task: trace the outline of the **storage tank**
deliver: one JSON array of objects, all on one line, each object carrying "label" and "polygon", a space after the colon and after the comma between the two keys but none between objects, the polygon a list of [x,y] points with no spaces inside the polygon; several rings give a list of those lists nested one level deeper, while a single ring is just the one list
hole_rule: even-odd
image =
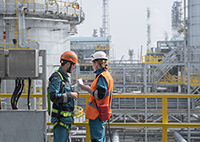
[{"label": "storage tank", "polygon": [[[84,21],[85,17],[84,13],[81,6],[79,5],[79,1],[69,0],[61,0],[63,1],[55,0],[0,0],[0,48],[15,49],[23,49],[21,48],[46,50],[47,56],[47,79],[54,70],[58,68],[59,62],[60,55],[65,51],[70,49],[70,35],[76,34],[77,32],[76,26]],[[14,80],[2,80],[1,93],[12,93],[14,88]]]},{"label": "storage tank", "polygon": [[200,46],[200,0],[188,0],[188,46]]}]

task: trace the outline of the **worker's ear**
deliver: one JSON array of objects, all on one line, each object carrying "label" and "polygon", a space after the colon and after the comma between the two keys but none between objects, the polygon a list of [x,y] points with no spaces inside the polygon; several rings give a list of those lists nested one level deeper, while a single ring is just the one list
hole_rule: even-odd
[{"label": "worker's ear", "polygon": [[68,62],[66,63],[69,68],[70,66],[70,62]]}]

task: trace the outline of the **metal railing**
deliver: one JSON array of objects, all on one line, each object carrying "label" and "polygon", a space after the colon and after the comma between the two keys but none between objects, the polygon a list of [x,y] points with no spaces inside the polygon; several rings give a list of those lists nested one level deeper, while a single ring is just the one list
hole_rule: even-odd
[{"label": "metal railing", "polygon": [[[170,127],[200,127],[200,123],[168,123],[168,119],[167,121],[168,115],[168,98],[200,98],[200,95],[188,94],[122,94],[115,94],[114,93],[113,98],[162,98],[162,123],[110,123],[111,128],[112,127],[116,126],[119,127],[152,127],[162,127],[162,142],[167,142],[167,137],[168,139],[167,132],[167,128]],[[74,125],[79,126],[85,126],[86,128],[86,141],[89,142],[90,142],[90,136],[88,119],[86,119],[86,122],[74,123]],[[81,94],[80,93],[79,98],[86,98],[86,107],[90,96],[89,94]],[[0,94],[0,97],[11,97],[12,94]],[[30,97],[42,97],[42,95],[40,94],[31,94]],[[21,97],[27,97],[27,95],[23,94],[22,93]],[[52,123],[48,122],[47,121],[47,125],[53,125]],[[105,125],[108,126],[108,124]]]},{"label": "metal railing", "polygon": [[157,56],[153,57],[155,56],[151,56],[145,55],[147,56],[142,56],[142,60],[141,58],[142,63],[162,63],[163,60],[164,62],[164,56]]},{"label": "metal railing", "polygon": [[[162,142],[167,142],[167,128],[170,127],[200,127],[200,124],[198,123],[168,123],[167,119],[168,117],[168,112],[167,114],[168,109],[168,105],[167,107],[168,102],[167,98],[200,98],[200,95],[181,94],[169,94],[171,95],[165,94],[127,94],[129,95],[121,94],[115,94],[114,93],[113,98],[162,98],[162,123],[110,123],[110,126],[113,127],[115,126],[120,127],[137,127],[135,126],[144,127],[162,127]],[[89,142],[90,142],[90,136],[88,119],[87,118],[86,122],[80,123],[74,123],[74,125],[79,126],[85,126],[86,128],[86,141]],[[89,99],[90,94],[81,94],[80,93],[79,98],[86,98],[86,107]],[[52,124],[48,122],[47,125],[52,125]],[[108,126],[108,124],[105,125]]]}]

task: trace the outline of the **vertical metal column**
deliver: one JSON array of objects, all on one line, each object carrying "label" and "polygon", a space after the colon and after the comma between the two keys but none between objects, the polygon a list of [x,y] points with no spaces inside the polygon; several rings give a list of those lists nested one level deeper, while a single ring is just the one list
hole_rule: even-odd
[{"label": "vertical metal column", "polygon": [[[186,18],[186,0],[184,0],[184,62],[186,65],[186,39],[187,41],[186,32],[186,25],[187,27],[186,23],[187,25]],[[184,70],[184,74],[185,76],[185,72]],[[189,1],[190,0],[188,0],[188,1]]]},{"label": "vertical metal column", "polygon": [[[80,65],[78,64],[76,64],[76,81],[78,78],[79,77]],[[76,83],[74,87],[74,91],[78,91],[79,87],[77,80],[76,82]],[[78,105],[78,101],[76,99],[75,103],[76,107]]]},{"label": "vertical metal column", "polygon": [[[163,124],[167,124],[168,122],[168,118],[167,114],[168,114],[167,110],[167,106],[168,102],[167,104],[167,98],[162,98],[162,122]],[[162,129],[162,142],[167,142],[167,126],[163,126]]]},{"label": "vertical metal column", "polygon": [[184,68],[184,72],[182,78],[182,83],[183,81],[183,77],[187,76],[186,75],[186,47],[187,41],[186,43],[187,39],[186,34],[187,36],[186,29],[187,24],[186,19],[186,0],[184,0],[184,64],[185,62]]},{"label": "vertical metal column", "polygon": [[[191,64],[192,63],[188,62],[188,66],[187,73],[188,74],[187,77],[187,90],[188,92],[186,93],[190,94],[191,90],[190,92],[190,74]],[[190,98],[188,98],[188,123],[190,123]],[[186,141],[190,142],[191,141],[190,138],[191,134],[190,136],[190,127],[188,127],[188,140]]]},{"label": "vertical metal column", "polygon": [[[143,75],[144,87],[144,94],[148,93],[147,92],[147,65],[145,62],[144,67]],[[147,98],[145,98],[145,123],[147,123]],[[145,127],[145,142],[147,142],[147,127]]]},{"label": "vertical metal column", "polygon": [[144,88],[143,86],[144,92],[145,95],[147,92],[147,76],[146,78],[147,74],[147,66],[145,62],[144,64],[143,76],[143,80]]},{"label": "vertical metal column", "polygon": [[124,92],[123,90],[124,94],[126,91],[125,92],[126,86],[125,88],[126,83],[125,85],[126,79],[126,74],[125,65],[123,68],[123,88]]},{"label": "vertical metal column", "polygon": [[[178,76],[181,77],[182,77],[181,73],[181,69],[179,65],[178,68]],[[181,85],[179,85],[178,88],[178,93],[181,93]],[[183,81],[183,78],[182,79]]]},{"label": "vertical metal column", "polygon": [[[147,98],[145,98],[145,123],[147,123]],[[147,136],[147,127],[145,127],[145,142],[147,142],[148,141]]]},{"label": "vertical metal column", "polygon": [[41,75],[42,81],[42,94],[43,92],[42,97],[42,109],[47,109],[46,104],[46,98],[47,90],[46,92],[47,85],[45,84],[47,84],[46,69],[46,50],[40,50],[40,56],[42,56],[42,77]]},{"label": "vertical metal column", "polygon": [[[76,81],[78,79],[80,70],[80,65],[78,64],[76,64]],[[76,91],[78,91],[78,82],[76,82],[75,92]]]}]

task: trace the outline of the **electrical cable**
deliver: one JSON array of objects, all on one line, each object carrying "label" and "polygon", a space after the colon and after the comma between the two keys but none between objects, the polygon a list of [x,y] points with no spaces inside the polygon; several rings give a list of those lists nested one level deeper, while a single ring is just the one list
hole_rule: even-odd
[{"label": "electrical cable", "polygon": [[19,109],[17,108],[16,99],[17,95],[20,90],[21,86],[20,80],[18,79],[16,79],[15,82],[15,88],[13,94],[11,98],[11,103],[12,109]]},{"label": "electrical cable", "polygon": [[31,78],[28,78],[28,82],[29,84],[28,89],[28,93],[27,102],[28,108],[30,111],[30,96],[31,82]]},{"label": "electrical cable", "polygon": [[21,95],[24,88],[24,79],[21,79],[20,82],[20,89],[16,97],[16,101],[15,104],[16,102],[16,106]]},{"label": "electrical cable", "polygon": [[16,108],[14,106],[14,95],[16,94],[18,81],[16,78],[15,83],[15,88],[12,95],[11,100],[11,105],[12,109]]}]

